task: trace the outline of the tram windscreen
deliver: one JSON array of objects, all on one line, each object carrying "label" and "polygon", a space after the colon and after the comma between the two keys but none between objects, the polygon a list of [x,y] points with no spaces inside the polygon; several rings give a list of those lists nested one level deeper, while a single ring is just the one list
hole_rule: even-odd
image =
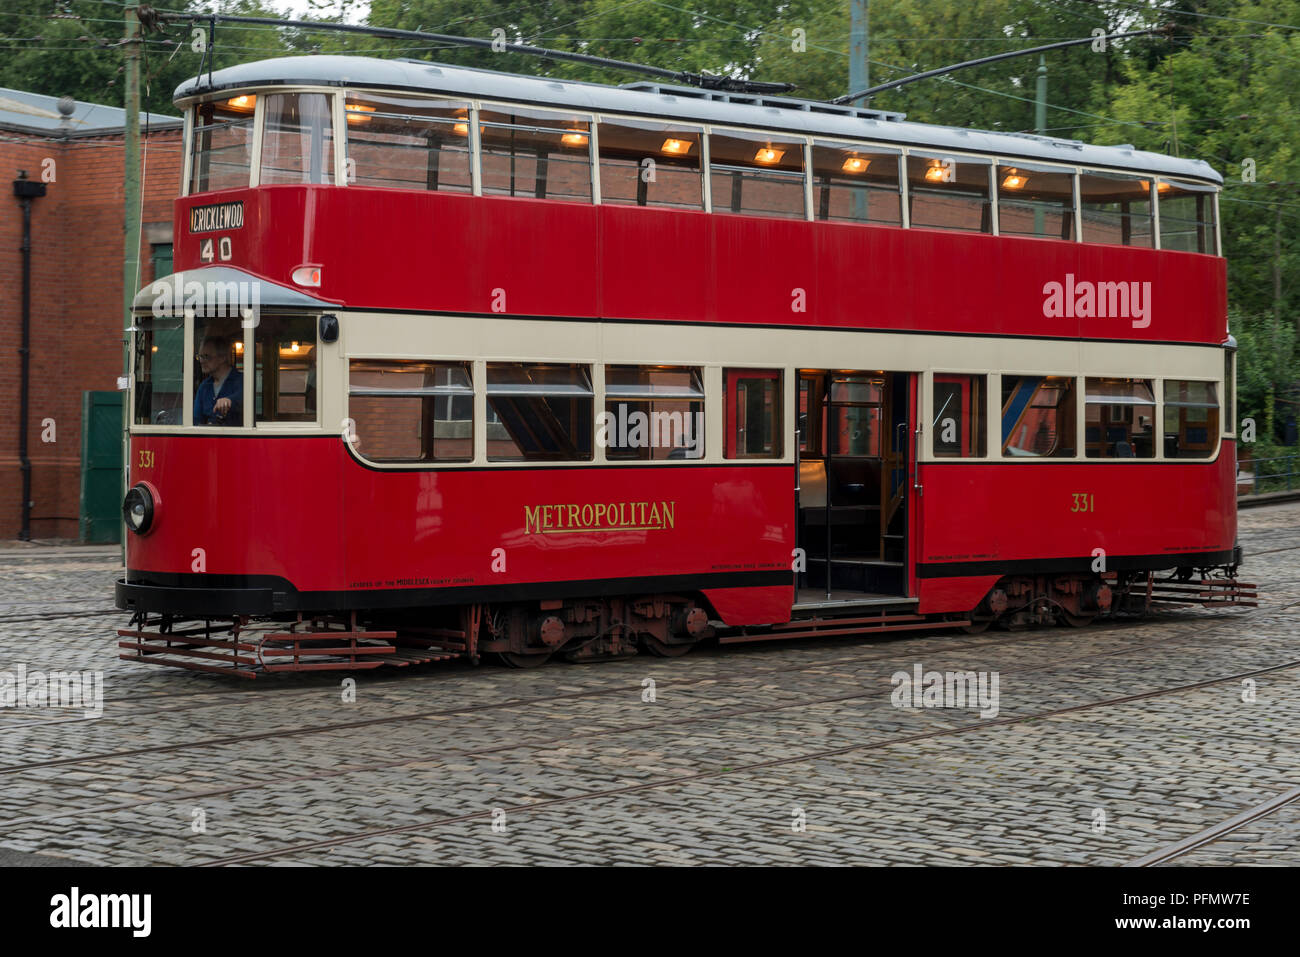
[{"label": "tram windscreen", "polygon": [[137,425],[182,425],[184,358],[184,327],[182,318],[137,317],[135,321],[133,368],[134,401],[133,422]]},{"label": "tram windscreen", "polygon": [[191,167],[189,193],[197,193],[226,189],[247,187],[249,183],[252,149],[254,114],[256,95],[241,95],[222,102],[202,104],[195,109],[191,139]]}]

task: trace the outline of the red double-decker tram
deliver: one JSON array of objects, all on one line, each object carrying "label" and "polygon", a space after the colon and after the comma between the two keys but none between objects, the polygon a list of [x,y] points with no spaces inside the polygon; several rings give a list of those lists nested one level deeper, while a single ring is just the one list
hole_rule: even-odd
[{"label": "red double-decker tram", "polygon": [[1079,142],[910,123],[895,113],[644,83],[610,87],[403,61],[309,55],[232,67],[182,85],[188,155],[175,218],[175,274],[147,286],[135,299],[127,568],[116,602],[134,613],[122,657],[251,676],[263,671],[369,667],[493,653],[512,664],[684,652],[700,641],[1061,622],[1145,609],[1155,597],[1228,604],[1249,597],[1237,580],[1233,359],[1216,210],[1220,178],[1206,163]]}]

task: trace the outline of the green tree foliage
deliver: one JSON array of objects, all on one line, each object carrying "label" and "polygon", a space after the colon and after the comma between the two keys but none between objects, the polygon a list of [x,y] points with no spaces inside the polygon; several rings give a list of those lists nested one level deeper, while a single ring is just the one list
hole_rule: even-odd
[{"label": "green tree foliage", "polygon": [[[89,102],[120,104],[122,100],[124,13],[122,4],[105,0],[7,0],[0,15],[0,86],[55,96],[69,95]],[[149,33],[142,51],[142,105],[153,112],[176,115],[171,99],[175,87],[196,73],[202,56],[192,50],[192,33],[188,24],[171,24],[161,33]],[[267,27],[224,25],[219,29],[213,68],[279,55],[306,47],[306,40]],[[161,8],[199,12],[215,11],[251,16],[282,17],[274,7],[252,0],[230,0],[214,5],[185,0],[167,0]]]}]

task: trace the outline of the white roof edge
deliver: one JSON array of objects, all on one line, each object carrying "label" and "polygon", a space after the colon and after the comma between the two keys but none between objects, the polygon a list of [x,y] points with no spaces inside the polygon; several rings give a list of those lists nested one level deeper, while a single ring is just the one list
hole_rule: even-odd
[{"label": "white roof edge", "polygon": [[[269,59],[225,68],[205,75],[181,83],[173,97],[179,107],[211,91],[269,85],[311,85],[396,88],[429,93],[516,102],[594,112],[655,116],[691,122],[789,131],[798,134],[853,140],[869,140],[911,147],[942,149],[1084,166],[1094,166],[1205,180],[1222,185],[1223,177],[1206,162],[1120,147],[1091,145],[1071,140],[952,127],[899,120],[880,120],[649,92],[593,83],[526,76],[438,64],[340,55],[312,55]],[[781,97],[763,96],[763,100],[777,100]]]}]

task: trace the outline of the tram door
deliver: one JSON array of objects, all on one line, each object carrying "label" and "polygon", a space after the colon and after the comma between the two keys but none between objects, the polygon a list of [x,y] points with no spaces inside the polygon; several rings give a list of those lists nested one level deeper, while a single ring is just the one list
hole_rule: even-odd
[{"label": "tram door", "polygon": [[799,453],[798,544],[806,556],[806,570],[799,578],[799,601],[850,599],[864,595],[905,596],[911,427],[909,419],[909,373],[800,370],[798,404]]}]

